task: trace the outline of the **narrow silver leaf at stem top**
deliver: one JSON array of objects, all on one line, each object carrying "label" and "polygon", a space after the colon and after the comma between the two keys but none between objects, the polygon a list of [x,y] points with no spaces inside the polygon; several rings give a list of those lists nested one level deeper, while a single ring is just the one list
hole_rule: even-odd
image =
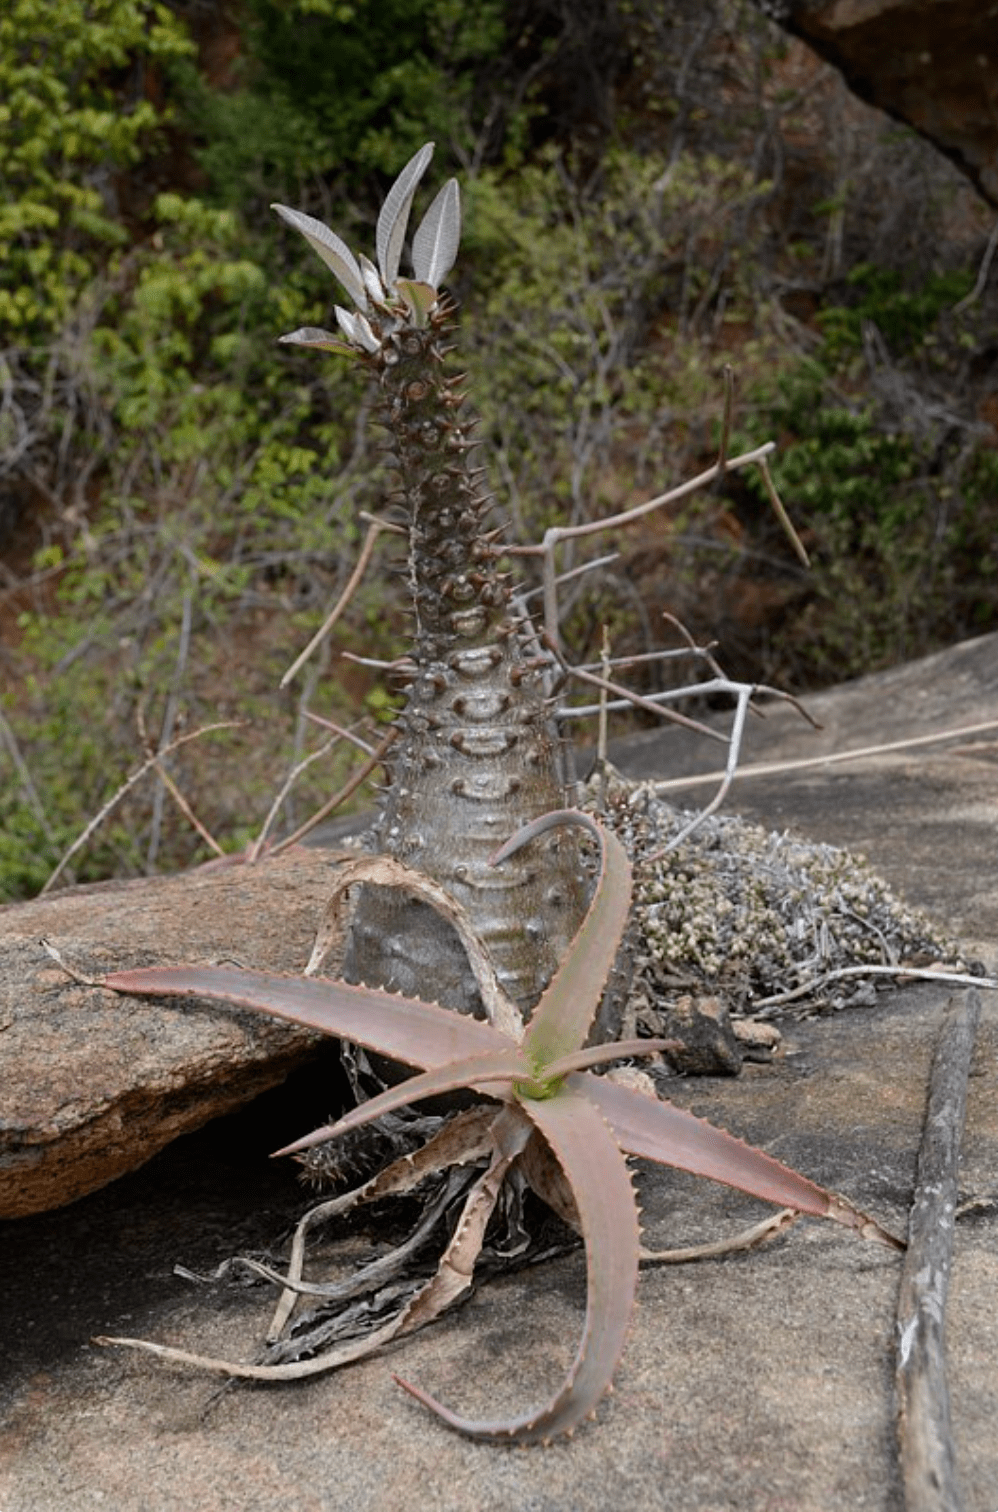
[{"label": "narrow silver leaf at stem top", "polygon": [[433,155],[434,143],[426,143],[409,161],[398,176],[387,195],[378,218],[376,234],[377,257],[382,279],[389,291],[394,285],[397,275],[413,198],[417,187]]},{"label": "narrow silver leaf at stem top", "polygon": [[301,233],[331,270],[359,309],[366,310],[368,306],[368,298],[359,266],[352,252],[340,238],[320,221],[299,211],[274,203],[271,207],[285,222]]},{"label": "narrow silver leaf at stem top", "polygon": [[437,289],[453,267],[459,248],[461,229],[460,194],[458,180],[451,178],[442,188],[432,202],[415,234],[412,252],[412,259],[416,279]]}]

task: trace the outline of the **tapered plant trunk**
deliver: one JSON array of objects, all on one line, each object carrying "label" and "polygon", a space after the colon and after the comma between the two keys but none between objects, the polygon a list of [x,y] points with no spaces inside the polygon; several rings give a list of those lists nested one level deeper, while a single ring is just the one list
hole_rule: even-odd
[{"label": "tapered plant trunk", "polygon": [[[543,689],[547,658],[539,654],[532,628],[511,614],[509,582],[496,570],[500,549],[490,528],[491,501],[470,456],[473,447],[458,381],[447,376],[442,341],[449,321],[438,307],[423,328],[401,323],[366,360],[376,373],[395,456],[409,535],[409,580],[416,626],[410,656],[414,668],[393,757],[390,784],[373,838],[375,847],[436,878],[467,909],[511,997],[526,1011],[533,1006],[560,961],[584,913],[587,890],[575,831],[559,828],[496,868],[488,864],[497,847],[524,823],[565,803],[558,747]],[[432,910],[391,890],[367,887],[354,919],[345,970],[357,980],[435,999],[466,1012],[475,1011],[478,995],[457,935]]]},{"label": "tapered plant trunk", "polygon": [[[459,377],[447,376],[445,342],[451,315],[440,289],[456,257],[460,236],[460,195],[456,180],[444,184],[415,233],[411,246],[415,280],[397,276],[413,195],[433,153],[429,143],[410,160],[387,195],[377,226],[377,265],[355,255],[327,226],[288,207],[275,207],[326,262],[354,303],[355,312],[336,307],[337,322],[347,347],[372,373],[380,391],[383,422],[390,432],[409,543],[409,583],[415,626],[409,661],[411,680],[391,760],[390,783],[372,840],[373,847],[433,877],[465,908],[511,999],[529,1013],[559,965],[585,913],[589,887],[575,827],[552,830],[495,869],[489,858],[522,825],[566,803],[557,740],[544,687],[551,660],[540,649],[531,623],[513,611],[511,585],[497,569],[501,550],[489,518],[491,501],[470,455],[473,448]],[[343,965],[347,977],[473,1013],[480,1010],[479,994],[456,934],[434,911],[396,891],[367,884],[356,907]],[[340,335],[305,327],[282,339],[300,346],[343,349]],[[595,1031],[600,1038],[613,1037],[613,1010],[608,1007]]]}]

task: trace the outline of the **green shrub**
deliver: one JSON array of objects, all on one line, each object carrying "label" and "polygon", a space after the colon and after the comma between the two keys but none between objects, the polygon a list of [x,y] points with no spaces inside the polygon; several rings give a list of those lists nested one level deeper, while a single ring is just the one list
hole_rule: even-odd
[{"label": "green shrub", "polygon": [[846,281],[853,296],[848,305],[834,305],[819,311],[817,321],[824,338],[824,356],[835,367],[851,354],[862,350],[864,325],[872,322],[894,355],[914,352],[931,332],[942,315],[968,293],[974,278],[967,269],[931,273],[915,290],[907,287],[900,271],[862,262],[851,270]]},{"label": "green shrub", "polygon": [[165,5],[142,0],[9,0],[0,17],[0,252],[5,277],[0,290],[0,326],[15,330],[23,342],[57,331],[110,251],[130,241],[118,204],[116,175],[136,163],[155,143],[165,118],[141,88],[148,70],[164,67],[192,51],[182,26]]}]

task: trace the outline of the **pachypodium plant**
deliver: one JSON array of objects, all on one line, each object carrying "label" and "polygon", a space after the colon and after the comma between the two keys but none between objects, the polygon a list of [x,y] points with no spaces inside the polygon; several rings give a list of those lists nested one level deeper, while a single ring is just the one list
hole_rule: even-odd
[{"label": "pachypodium plant", "polygon": [[[543,854],[517,856],[500,876],[488,864],[500,841],[541,814],[564,805],[565,793],[545,680],[552,664],[529,621],[512,610],[512,582],[498,570],[502,550],[482,469],[474,466],[473,420],[466,414],[461,375],[447,370],[447,342],[455,308],[441,289],[459,248],[460,188],[452,178],[431,203],[412,240],[413,278],[401,277],[399,269],[413,197],[433,153],[428,143],[407,164],[387,196],[376,227],[377,266],[352,251],[322,223],[288,207],[274,206],[284,220],[302,234],[339,280],[354,308],[336,307],[339,334],[308,327],[281,338],[292,345],[351,352],[375,377],[399,481],[396,499],[409,538],[408,572],[415,628],[408,664],[410,683],[391,760],[390,785],[373,833],[371,847],[433,877],[466,909],[510,996],[524,1010],[533,1006],[563,956],[585,910],[586,885],[573,833],[546,836]],[[475,983],[456,935],[433,910],[396,892],[367,886],[353,921],[345,968],[350,978],[419,996],[430,990],[438,1001],[465,1012],[481,1011]]]},{"label": "pachypodium plant", "polygon": [[[493,1102],[458,1114],[423,1150],[400,1160],[356,1191],[317,1210],[321,1215],[412,1187],[439,1168],[482,1162],[436,1272],[388,1323],[364,1336],[305,1360],[282,1364],[242,1364],[199,1356],[142,1340],[107,1339],[225,1374],[259,1380],[293,1379],[337,1368],[430,1321],[466,1291],[502,1186],[515,1170],[584,1237],[587,1260],[587,1308],[582,1341],[563,1385],[541,1406],[507,1420],[474,1421],[460,1416],[411,1383],[399,1382],[452,1427],[474,1438],[523,1443],[546,1442],[590,1416],[608,1387],[624,1346],[642,1256],[638,1213],[626,1156],[640,1156],[719,1181],[790,1209],[839,1221],[863,1235],[898,1245],[872,1218],[760,1151],[667,1102],[590,1069],[601,1062],[657,1052],[666,1042],[650,1039],[584,1048],[625,928],[631,903],[631,866],[621,842],[586,813],[570,811],[543,816],[519,832],[490,859],[497,876],[516,854],[528,854],[556,827],[585,826],[600,843],[601,865],[591,905],[562,963],[524,1030],[516,1007],[488,973],[487,956],[477,965],[492,1022],[482,1022],[422,1000],[321,978],[293,978],[221,967],[156,968],[115,973],[103,985],[125,993],[202,996],[254,1008],[340,1036],[423,1071],[362,1105],[278,1153],[290,1154],[338,1137],[419,1099],[469,1088]],[[302,1284],[299,1264],[283,1279],[290,1292],[322,1289]]]}]

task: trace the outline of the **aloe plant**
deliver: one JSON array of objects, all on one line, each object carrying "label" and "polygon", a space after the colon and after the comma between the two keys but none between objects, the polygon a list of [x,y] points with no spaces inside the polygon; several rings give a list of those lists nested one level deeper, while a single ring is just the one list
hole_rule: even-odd
[{"label": "aloe plant", "polygon": [[[353,308],[335,307],[339,333],[305,327],[281,339],[291,345],[350,352],[374,377],[400,483],[397,496],[409,542],[408,574],[416,626],[409,658],[410,687],[391,761],[390,785],[371,839],[372,847],[434,877],[466,908],[513,1001],[529,1010],[549,980],[583,916],[587,891],[573,834],[551,835],[542,854],[514,859],[499,882],[488,860],[501,840],[529,821],[564,804],[566,796],[544,683],[551,660],[539,647],[532,625],[511,609],[512,584],[497,568],[502,549],[490,521],[492,501],[473,459],[473,421],[466,413],[461,376],[447,370],[447,339],[454,307],[440,289],[457,253],[461,230],[459,185],[452,179],[438,192],[412,238],[413,279],[398,274],[413,198],[434,150],[428,143],[408,163],[387,196],[376,227],[377,265],[353,253],[334,232],[309,216],[280,205],[273,207],[325,261],[349,297]],[[345,969],[351,979],[434,998],[468,1013],[481,1009],[460,943],[442,919],[426,906],[381,888],[366,887],[353,922]]]},{"label": "aloe plant", "polygon": [[469,1088],[495,1102],[460,1114],[416,1156],[409,1155],[334,1207],[405,1189],[439,1167],[487,1159],[487,1166],[474,1180],[437,1272],[390,1322],[361,1339],[293,1364],[245,1364],[211,1359],[139,1340],[112,1340],[227,1374],[265,1380],[294,1378],[341,1366],[432,1320],[468,1288],[487,1225],[505,1181],[517,1168],[541,1196],[583,1233],[588,1269],[586,1318],[581,1344],[567,1377],[546,1403],[510,1420],[474,1421],[460,1416],[411,1383],[399,1382],[453,1428],[475,1438],[530,1444],[570,1432],[594,1409],[611,1381],[628,1331],[641,1256],[639,1218],[626,1157],[639,1156],[707,1177],[797,1211],[833,1219],[867,1236],[898,1245],[874,1220],[768,1155],[681,1109],[591,1070],[601,1062],[656,1052],[665,1041],[643,1040],[583,1048],[628,919],[631,900],[631,864],[619,840],[585,813],[570,811],[540,817],[511,838],[490,860],[499,877],[514,856],[531,852],[555,826],[585,827],[600,843],[601,863],[595,891],[584,921],[524,1030],[516,1007],[493,981],[484,996],[493,1004],[492,1022],[480,1022],[426,1001],[332,980],[288,977],[219,967],[179,967],[119,972],[103,984],[120,992],[174,996],[194,993],[223,1002],[244,1005],[335,1034],[422,1071],[278,1153],[292,1154],[337,1137],[421,1098]]}]

